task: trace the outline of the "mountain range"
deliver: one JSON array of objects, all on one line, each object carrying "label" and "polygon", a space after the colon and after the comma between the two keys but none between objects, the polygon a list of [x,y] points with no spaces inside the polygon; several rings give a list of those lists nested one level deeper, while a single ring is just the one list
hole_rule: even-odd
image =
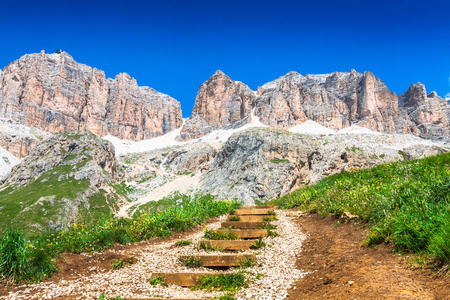
[{"label": "mountain range", "polygon": [[[47,132],[62,132],[70,130],[88,130],[99,136],[111,135],[118,138],[137,141],[163,135],[175,129],[182,128],[178,139],[184,141],[199,138],[217,129],[237,128],[251,122],[251,115],[258,117],[263,124],[280,129],[286,129],[311,120],[325,127],[338,130],[353,125],[358,125],[378,132],[412,134],[427,138],[446,138],[449,134],[450,105],[435,92],[428,93],[422,83],[412,84],[406,92],[398,96],[370,72],[359,73],[354,70],[350,72],[337,72],[319,75],[302,75],[296,72],[291,72],[258,88],[256,92],[243,83],[233,80],[219,70],[200,87],[191,116],[183,123],[180,102],[149,87],[142,87],[126,73],[119,74],[113,79],[106,77],[104,72],[76,62],[67,52],[48,54],[43,52],[26,55],[6,66],[0,73],[0,117]],[[30,149],[22,149],[12,154],[24,157]],[[13,148],[4,138],[0,143],[3,148]],[[29,142],[29,147],[33,147],[35,143]]]}]

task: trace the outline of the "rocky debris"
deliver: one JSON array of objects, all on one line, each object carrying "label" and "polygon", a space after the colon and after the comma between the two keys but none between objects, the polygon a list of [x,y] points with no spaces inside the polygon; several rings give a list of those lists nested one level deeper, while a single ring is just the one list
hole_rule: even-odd
[{"label": "rocky debris", "polygon": [[450,151],[450,147],[428,141],[409,135],[389,135],[353,134],[322,136],[312,136],[296,134],[281,130],[253,128],[233,135],[218,153],[207,172],[202,175],[199,186],[204,192],[217,195],[221,198],[233,198],[242,199],[246,205],[252,205],[257,200],[267,201],[283,195],[295,189],[306,185],[315,183],[326,176],[356,169],[373,167],[377,165],[394,161],[424,157]]},{"label": "rocky debris", "polygon": [[182,117],[180,103],[172,98],[147,87],[139,87],[134,79],[124,73],[117,75],[115,79],[106,78],[104,72],[76,62],[70,55],[65,52],[49,54],[42,53],[26,55],[6,66],[0,76],[0,117],[11,119],[20,123],[26,125],[50,132],[61,132],[71,130],[88,130],[99,136],[110,134],[122,139],[138,140],[151,138],[168,132],[182,126]]},{"label": "rocky debris", "polygon": [[0,119],[0,146],[7,150],[15,156],[19,158],[22,158],[28,155],[33,147],[39,142],[44,139],[50,137],[51,134],[41,130],[22,125],[12,120],[8,119]]},{"label": "rocky debris", "polygon": [[181,174],[182,173],[201,171],[201,172],[206,171],[216,155],[217,150],[207,143],[193,143],[191,144],[161,149],[141,153],[131,154],[120,157],[120,161],[126,165],[149,166],[163,170],[165,172]]},{"label": "rocky debris", "polygon": [[85,179],[89,179],[91,186],[95,188],[99,188],[104,186],[116,179],[116,164],[114,148],[109,142],[102,140],[89,132],[84,131],[73,131],[55,135],[36,145],[25,159],[18,165],[13,168],[10,174],[3,179],[3,183],[10,183],[22,185],[26,185],[36,179],[42,174],[51,170],[59,166],[71,166],[72,168],[62,180],[72,177],[78,180]]},{"label": "rocky debris", "polygon": [[230,78],[221,71],[216,71],[216,73],[207,81],[200,86],[191,116],[186,122],[181,131],[181,140],[187,140],[194,139],[205,135],[215,130],[240,121],[241,126],[251,121],[250,117],[254,102],[256,97],[253,91],[246,85],[241,82],[231,80]]}]

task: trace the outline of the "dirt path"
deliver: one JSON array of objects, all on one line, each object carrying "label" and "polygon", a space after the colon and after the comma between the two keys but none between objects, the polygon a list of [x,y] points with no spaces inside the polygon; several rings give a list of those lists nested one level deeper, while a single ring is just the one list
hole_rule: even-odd
[{"label": "dirt path", "polygon": [[391,246],[383,245],[372,247],[361,247],[361,244],[367,236],[367,230],[358,225],[346,223],[336,226],[337,221],[330,218],[321,219],[316,215],[306,215],[296,219],[303,233],[310,235],[303,244],[303,249],[296,266],[310,273],[300,280],[289,291],[289,299],[444,299],[450,299],[450,276],[434,277],[430,270],[411,269],[405,259],[392,252]]}]

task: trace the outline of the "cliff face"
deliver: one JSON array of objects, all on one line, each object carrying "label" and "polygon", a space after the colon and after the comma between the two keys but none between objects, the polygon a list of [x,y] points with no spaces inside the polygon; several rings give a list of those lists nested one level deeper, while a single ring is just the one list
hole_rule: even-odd
[{"label": "cliff face", "polygon": [[181,138],[184,140],[194,139],[205,135],[216,129],[239,122],[239,125],[243,125],[251,121],[250,117],[256,96],[250,88],[241,82],[233,81],[221,71],[217,71],[211,78],[200,86],[191,116],[186,122],[181,132]]},{"label": "cliff face", "polygon": [[[449,128],[449,104],[434,92],[427,95],[424,86],[420,84],[414,85],[404,94],[398,97],[379,79],[370,72],[362,74],[353,70],[347,73],[337,72],[329,74],[304,76],[295,72],[291,72],[258,88],[257,97],[241,102],[246,105],[229,105],[231,99],[243,99],[239,89],[223,89],[223,82],[227,82],[229,87],[233,81],[221,72],[217,73],[206,82],[200,89],[196,101],[193,113],[182,132],[190,132],[182,137],[186,139],[200,137],[221,126],[230,125],[241,126],[248,122],[250,113],[254,109],[255,116],[260,117],[261,122],[272,127],[285,129],[312,120],[326,127],[338,130],[356,124],[379,132],[420,134],[425,137],[437,137],[448,136]],[[222,118],[226,111],[229,116],[232,111],[241,118]],[[247,122],[235,123],[246,117]]]},{"label": "cliff face", "polygon": [[26,55],[5,67],[0,77],[0,117],[11,119],[23,124],[51,132],[61,132],[69,130],[88,130],[100,136],[110,134],[123,139],[141,140],[163,134],[182,125],[182,116],[180,103],[174,99],[147,87],[139,87],[134,79],[126,74],[118,74],[114,80],[106,78],[104,72],[76,62],[65,51],[60,54],[46,54],[42,52],[38,54]]},{"label": "cliff face", "polygon": [[349,126],[355,123],[359,125],[383,132],[391,132],[396,131],[396,124],[400,116],[396,95],[388,90],[386,85],[369,72],[361,74],[353,70],[349,73],[338,73],[319,75],[309,75],[303,76],[292,71],[286,75],[259,88],[255,114],[260,117],[263,123],[279,128],[287,128],[304,123],[307,120],[312,120],[324,126],[338,130]]}]

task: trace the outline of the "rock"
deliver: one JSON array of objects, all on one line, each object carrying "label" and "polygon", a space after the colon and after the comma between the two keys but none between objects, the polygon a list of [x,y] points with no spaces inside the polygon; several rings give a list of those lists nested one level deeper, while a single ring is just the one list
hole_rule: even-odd
[{"label": "rock", "polygon": [[346,135],[312,136],[291,133],[287,131],[263,128],[253,128],[233,134],[218,153],[206,173],[202,175],[199,186],[204,192],[217,195],[221,198],[236,198],[244,201],[245,205],[253,205],[256,199],[264,202],[276,198],[303,186],[316,183],[324,177],[344,171],[352,171],[357,169],[373,167],[379,164],[428,156],[448,152],[450,148],[409,135],[391,134],[369,135],[350,134]]},{"label": "rock", "polygon": [[192,115],[186,122],[181,132],[181,138],[185,140],[203,136],[219,128],[223,129],[233,123],[233,129],[251,122],[252,110],[261,122],[274,128],[285,129],[302,124],[310,120],[328,128],[337,130],[356,125],[380,132],[391,133],[416,134],[428,138],[448,138],[450,107],[446,101],[433,92],[427,95],[423,84],[412,85],[410,89],[398,98],[384,83],[371,72],[359,73],[353,70],[349,72],[337,72],[328,74],[304,76],[296,72],[291,72],[258,88],[257,97],[253,97],[250,89],[246,86],[238,88],[241,83],[236,83],[219,71],[200,87]]},{"label": "rock", "polygon": [[405,111],[410,119],[414,124],[421,136],[426,138],[433,137],[448,137],[450,132],[450,124],[449,120],[450,116],[450,107],[447,102],[447,101],[439,97],[435,91],[427,95],[426,90],[424,85],[420,83],[417,84],[412,84],[408,90],[403,94],[399,96],[399,104]]},{"label": "rock", "polygon": [[231,80],[230,78],[221,71],[216,71],[216,73],[207,81],[200,86],[191,116],[186,122],[181,131],[181,140],[187,140],[197,138],[205,135],[216,129],[241,121],[241,126],[249,122],[254,100],[256,97],[252,90],[246,85],[241,82]]},{"label": "rock", "polygon": [[65,52],[46,55],[43,51],[39,54],[32,54],[24,56],[5,67],[0,78],[0,117],[11,119],[20,123],[26,125],[50,132],[61,132],[69,130],[88,130],[99,136],[110,134],[122,139],[140,140],[157,136],[182,126],[182,117],[180,103],[174,99],[147,87],[139,87],[134,79],[124,73],[117,75],[115,79],[106,79],[104,72],[76,62],[70,55]]},{"label": "rock", "polygon": [[[66,177],[73,177],[78,180],[88,178],[92,186],[99,188],[116,179],[116,165],[114,148],[111,143],[100,139],[90,132],[74,131],[56,135],[38,144],[22,162],[13,168],[10,174],[3,179],[3,183],[11,183],[15,184],[26,185],[35,180],[42,174],[51,170],[59,166],[73,166],[74,172],[69,171]],[[106,172],[109,176],[104,176]],[[76,166],[83,165],[80,167]]]},{"label": "rock", "polygon": [[295,72],[291,72],[258,88],[258,97],[256,101],[255,115],[260,117],[262,123],[278,128],[287,128],[304,123],[307,120],[312,120],[326,127],[339,130],[356,123],[364,127],[383,132],[395,131],[395,120],[399,115],[396,96],[388,90],[384,83],[369,72],[361,74],[353,70],[349,73],[336,72],[331,74],[303,76]]},{"label": "rock", "polygon": [[9,119],[0,119],[0,146],[7,150],[18,158],[22,158],[29,154],[32,148],[39,142],[45,138],[49,137],[50,134],[35,128],[33,128],[19,124],[19,123]]}]

